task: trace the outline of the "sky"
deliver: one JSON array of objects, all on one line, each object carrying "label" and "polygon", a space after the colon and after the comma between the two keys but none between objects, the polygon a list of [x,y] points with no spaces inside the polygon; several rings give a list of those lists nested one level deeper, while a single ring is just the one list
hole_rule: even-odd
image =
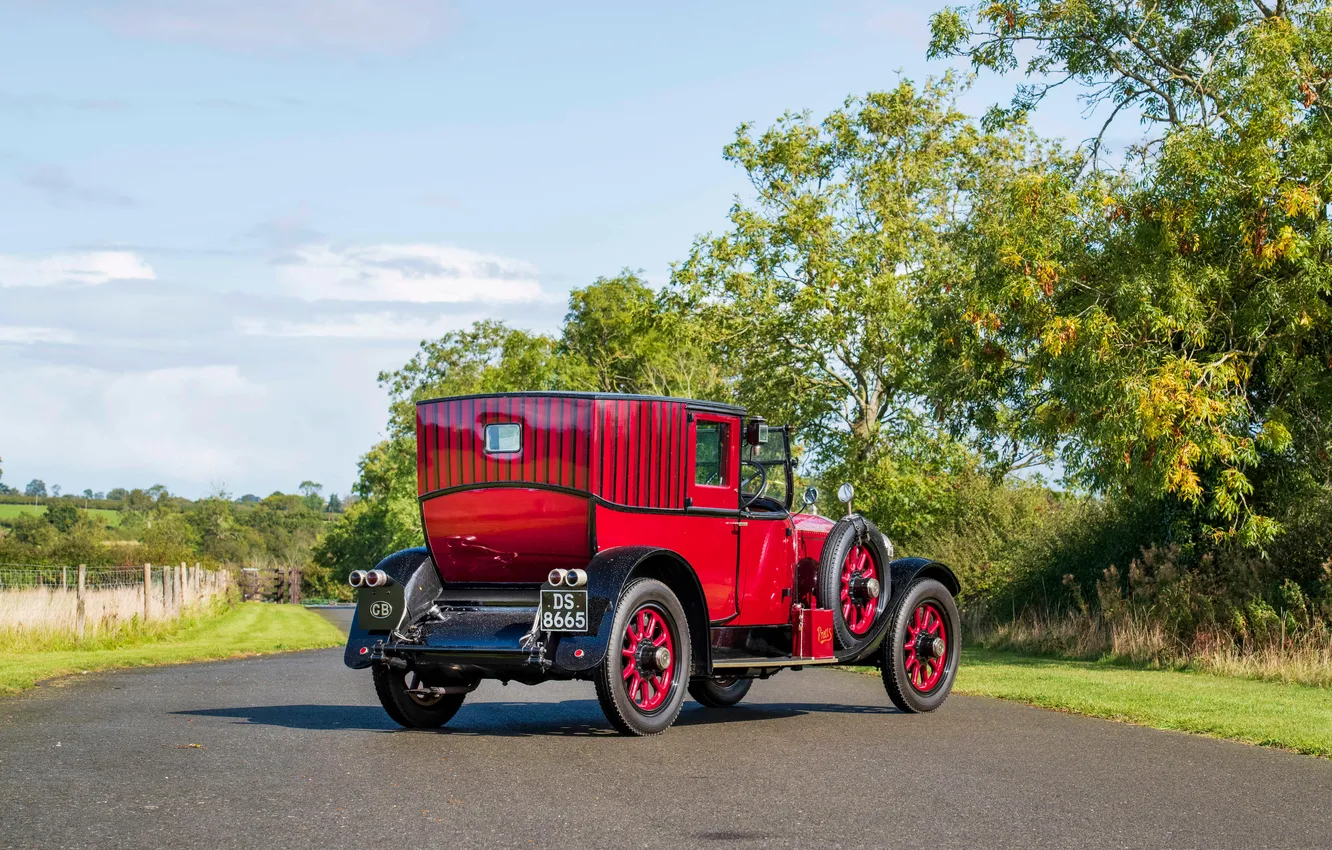
[{"label": "sky", "polygon": [[[349,492],[359,456],[385,432],[388,399],[375,378],[407,362],[420,341],[489,317],[543,332],[559,328],[569,290],[630,267],[660,286],[697,236],[724,228],[727,211],[748,185],[720,153],[742,121],[765,127],[788,110],[826,114],[849,97],[962,66],[925,58],[931,5],[916,3],[474,3],[443,0],[0,0],[0,481],[19,488],[35,477],[70,492],[163,484],[182,496],[290,491],[309,478],[329,492]],[[1081,140],[1096,130],[1071,96],[1042,108],[1032,123],[1045,135]],[[973,115],[1010,97],[1017,80],[984,76],[961,103]]]}]

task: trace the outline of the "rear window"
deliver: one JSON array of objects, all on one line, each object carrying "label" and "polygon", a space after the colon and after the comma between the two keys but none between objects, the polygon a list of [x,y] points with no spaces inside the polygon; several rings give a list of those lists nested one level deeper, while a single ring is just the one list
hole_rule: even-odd
[{"label": "rear window", "polygon": [[503,453],[513,453],[521,451],[521,426],[517,423],[494,423],[485,426],[484,439],[485,451],[492,454]]}]

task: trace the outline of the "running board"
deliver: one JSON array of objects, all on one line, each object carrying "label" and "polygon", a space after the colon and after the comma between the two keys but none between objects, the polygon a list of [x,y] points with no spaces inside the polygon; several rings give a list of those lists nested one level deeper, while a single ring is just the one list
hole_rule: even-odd
[{"label": "running board", "polygon": [[835,664],[840,663],[836,657],[818,658],[782,657],[783,658],[756,657],[752,658],[729,658],[712,661],[712,669],[737,668],[786,667]]}]

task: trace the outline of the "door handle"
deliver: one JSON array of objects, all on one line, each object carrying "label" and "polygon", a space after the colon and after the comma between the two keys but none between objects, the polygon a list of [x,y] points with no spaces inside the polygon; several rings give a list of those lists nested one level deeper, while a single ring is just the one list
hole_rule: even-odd
[{"label": "door handle", "polygon": [[743,521],[729,521],[724,524],[731,525],[741,527],[747,526],[747,522]]}]

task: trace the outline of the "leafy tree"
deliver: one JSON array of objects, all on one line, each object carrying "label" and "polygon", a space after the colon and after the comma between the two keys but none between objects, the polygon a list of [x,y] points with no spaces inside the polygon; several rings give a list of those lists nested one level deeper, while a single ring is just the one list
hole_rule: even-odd
[{"label": "leafy tree", "polygon": [[86,488],[82,494],[84,498],[90,500],[95,498],[94,492],[89,488]]},{"label": "leafy tree", "polygon": [[139,488],[135,488],[127,493],[123,498],[123,510],[140,514],[145,514],[153,509],[154,505],[153,497],[147,492]]},{"label": "leafy tree", "polygon": [[161,484],[156,484],[146,490],[147,496],[159,504],[164,502],[170,495],[167,488]]},{"label": "leafy tree", "polygon": [[45,518],[56,530],[62,533],[69,533],[78,522],[81,512],[77,505],[69,501],[59,500],[50,503],[46,508]]},{"label": "leafy tree", "polygon": [[341,513],[343,509],[343,504],[337,493],[331,493],[329,499],[328,498],[327,509],[330,513]]},{"label": "leafy tree", "polygon": [[304,480],[299,486],[299,490],[303,496],[319,495],[323,489],[322,485],[310,480]]},{"label": "leafy tree", "polygon": [[[1165,499],[1185,511],[1184,523],[1213,539],[1265,544],[1279,532],[1273,513],[1332,482],[1332,369],[1328,205],[1332,167],[1332,12],[1322,3],[1282,2],[1113,5],[1105,2],[1018,0],[943,11],[933,19],[933,54],[968,56],[979,69],[1023,70],[1081,83],[1089,100],[1109,105],[1108,122],[1127,107],[1141,115],[1149,133],[1118,172],[1103,167],[1098,137],[1081,152],[1040,163],[992,193],[972,223],[968,273],[957,278],[940,316],[939,393],[962,429],[1007,424],[1020,439],[1060,450],[1071,477],[1097,489]],[[1047,90],[1045,83],[1024,88],[1012,106],[992,114],[997,121],[1035,106]]]},{"label": "leafy tree", "polygon": [[35,498],[48,496],[45,483],[39,479],[34,479],[25,487],[24,494],[26,496]]},{"label": "leafy tree", "polygon": [[111,500],[122,501],[127,497],[128,491],[123,488],[113,488],[108,492],[106,497]]},{"label": "leafy tree", "polygon": [[242,504],[251,504],[259,502],[260,498],[256,495],[252,494],[245,494],[238,499],[238,502]]},{"label": "leafy tree", "polygon": [[51,494],[53,498],[60,498],[62,490],[61,485],[56,484],[51,486]]},{"label": "leafy tree", "polygon": [[730,393],[726,378],[712,357],[701,329],[689,313],[682,311],[672,293],[656,294],[638,275],[626,269],[614,278],[599,278],[587,287],[572,291],[558,350],[569,359],[569,383],[602,391],[724,400]]}]

